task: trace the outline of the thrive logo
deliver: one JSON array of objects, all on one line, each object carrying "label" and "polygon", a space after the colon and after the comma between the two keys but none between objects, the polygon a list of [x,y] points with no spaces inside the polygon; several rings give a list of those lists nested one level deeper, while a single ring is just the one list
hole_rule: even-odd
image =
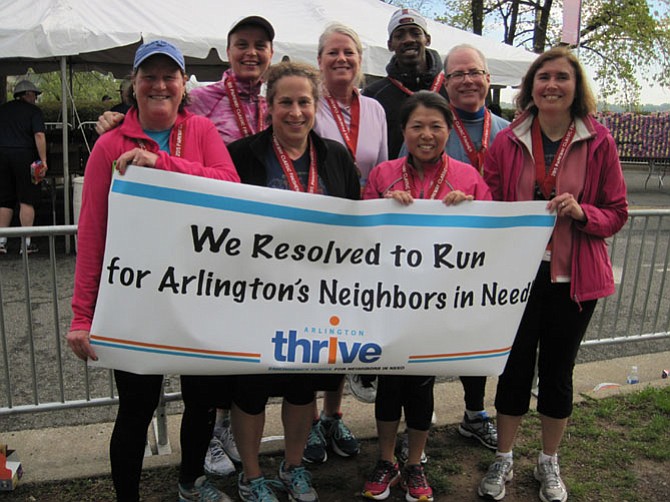
[{"label": "thrive logo", "polygon": [[[274,357],[277,362],[297,362],[317,364],[335,364],[339,362],[346,363],[358,362],[363,363],[374,363],[380,359],[382,352],[381,346],[370,342],[366,343],[344,339],[336,336],[331,336],[326,339],[315,339],[304,337],[300,337],[297,330],[282,331],[278,330],[272,340],[274,347]],[[330,321],[331,326],[338,326],[341,320],[336,316],[331,316]]]}]

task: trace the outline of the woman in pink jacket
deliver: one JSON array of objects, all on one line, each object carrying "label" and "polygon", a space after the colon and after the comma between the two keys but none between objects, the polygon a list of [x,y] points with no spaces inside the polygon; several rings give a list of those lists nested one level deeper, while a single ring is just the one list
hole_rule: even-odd
[{"label": "woman in pink jacket", "polygon": [[498,430],[498,450],[494,461],[478,488],[479,496],[500,501],[505,495],[505,484],[513,478],[513,448],[515,436],[522,418],[528,412],[536,358],[538,353],[539,388],[537,409],[541,418],[542,446],[534,474],[540,485],[539,497],[543,502],[567,501],[567,490],[560,476],[557,452],[572,410],[572,373],[577,353],[598,299],[614,293],[614,281],[605,239],[618,231],[627,220],[626,188],[614,141],[608,130],[590,116],[596,111],[596,101],[588,86],[583,69],[575,55],[565,48],[555,48],[539,56],[528,70],[516,100],[517,106],[523,112],[509,127],[498,134],[485,161],[484,175],[496,201],[546,200],[548,210],[557,212],[557,221],[543,261],[539,269],[504,372],[499,379],[496,398]]},{"label": "woman in pink jacket", "polygon": [[[136,52],[132,75],[132,98],[133,104],[121,126],[106,134],[97,141],[86,167],[82,206],[78,229],[78,249],[72,305],[73,319],[67,338],[70,347],[81,360],[97,359],[89,340],[90,330],[96,303],[105,247],[108,201],[113,165],[122,173],[131,165],[164,170],[228,181],[239,182],[239,178],[226,148],[209,119],[193,115],[183,110],[186,100],[184,59],[181,51],[168,42],[159,40],[140,46]],[[118,501],[139,501],[139,484],[148,426],[158,403],[162,388],[162,375],[142,375],[116,370],[114,375],[119,397],[119,406],[110,444],[111,473]],[[225,387],[218,377],[182,376],[181,383],[184,405],[181,433],[182,460],[179,477],[179,501],[226,501],[231,500],[207,482],[202,467],[211,435],[214,416],[214,391]]]},{"label": "woman in pink jacket", "polygon": [[[414,199],[437,199],[448,205],[470,200],[491,200],[491,194],[488,187],[476,169],[469,165],[446,156],[445,148],[452,125],[453,118],[448,102],[440,95],[430,91],[419,91],[407,99],[399,112],[404,139],[409,152],[408,156],[384,162],[372,169],[363,193],[363,199],[392,198],[405,205],[411,204]],[[434,377],[395,375],[380,375],[375,404],[380,459],[366,482],[362,493],[364,497],[376,500],[385,500],[390,494],[390,488],[400,480],[406,492],[406,501],[433,501],[433,495],[424,473],[420,459],[426,443],[434,406],[433,397]],[[401,473],[394,457],[395,445],[402,409],[407,423],[409,455]]]}]

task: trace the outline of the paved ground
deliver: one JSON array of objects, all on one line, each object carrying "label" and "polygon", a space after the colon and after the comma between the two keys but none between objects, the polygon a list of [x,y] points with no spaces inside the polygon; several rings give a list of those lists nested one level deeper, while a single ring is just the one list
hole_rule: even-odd
[{"label": "paved ground", "polygon": [[[109,473],[108,446],[112,423],[106,422],[91,425],[16,431],[2,435],[3,439],[20,453],[25,472],[25,481],[36,481],[66,479],[77,477],[85,477]],[[576,401],[580,401],[584,396],[603,397],[619,392],[627,392],[648,385],[670,385],[670,379],[661,380],[662,368],[670,368],[670,351],[577,365],[575,372],[575,391]],[[439,425],[458,423],[461,418],[463,408],[462,388],[460,382],[451,381],[438,384],[435,389],[436,413]],[[375,438],[374,405],[359,402],[347,394],[342,407],[347,422],[356,435],[362,438]],[[164,455],[153,455],[145,460],[146,467],[177,464],[179,460],[179,444],[178,433],[181,416],[177,414],[168,417],[168,428],[172,453]],[[279,404],[272,404],[268,406],[264,448],[265,451],[275,451],[283,448]],[[626,376],[632,364],[638,365],[640,373],[640,383],[636,385],[625,385]],[[495,391],[496,378],[490,378],[487,387],[487,408],[493,410],[492,401]],[[600,384],[611,384],[600,390],[594,390]],[[155,442],[152,437],[152,445],[155,453]]]}]

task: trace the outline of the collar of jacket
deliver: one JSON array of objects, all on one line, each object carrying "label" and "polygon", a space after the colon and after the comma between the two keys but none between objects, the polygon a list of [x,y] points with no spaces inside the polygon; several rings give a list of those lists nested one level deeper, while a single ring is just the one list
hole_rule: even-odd
[{"label": "collar of jacket", "polygon": [[[267,152],[272,148],[271,141],[273,132],[273,128],[271,125],[266,129],[258,134],[252,139],[250,144],[253,154],[257,160],[264,164]],[[328,147],[321,137],[319,136],[312,130],[309,134],[310,137],[316,150],[318,166],[322,163],[327,154]]]},{"label": "collar of jacket", "polygon": [[394,78],[399,81],[408,88],[413,91],[424,90],[429,89],[438,73],[443,70],[442,62],[438,52],[430,48],[426,48],[426,70],[423,72],[403,72],[398,68],[396,55],[392,57],[386,68],[388,77]]}]

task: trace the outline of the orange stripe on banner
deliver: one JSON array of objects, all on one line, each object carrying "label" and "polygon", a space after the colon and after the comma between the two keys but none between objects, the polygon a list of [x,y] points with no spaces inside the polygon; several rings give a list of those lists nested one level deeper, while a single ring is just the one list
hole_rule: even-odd
[{"label": "orange stripe on banner", "polygon": [[482,351],[466,352],[446,354],[442,354],[422,355],[409,356],[409,359],[417,359],[440,358],[459,357],[492,354],[505,352],[511,350],[511,346],[497,349]]},{"label": "orange stripe on banner", "polygon": [[329,340],[329,348],[328,363],[331,364],[335,364],[337,359],[337,338],[335,337],[330,337]]},{"label": "orange stripe on banner", "polygon": [[90,339],[95,340],[116,343],[127,345],[151,348],[155,348],[171,350],[194,353],[212,354],[219,355],[231,356],[252,357],[259,358],[261,354],[238,352],[218,351],[202,349],[196,349],[184,347],[156,344],[106,337],[91,334]]}]

